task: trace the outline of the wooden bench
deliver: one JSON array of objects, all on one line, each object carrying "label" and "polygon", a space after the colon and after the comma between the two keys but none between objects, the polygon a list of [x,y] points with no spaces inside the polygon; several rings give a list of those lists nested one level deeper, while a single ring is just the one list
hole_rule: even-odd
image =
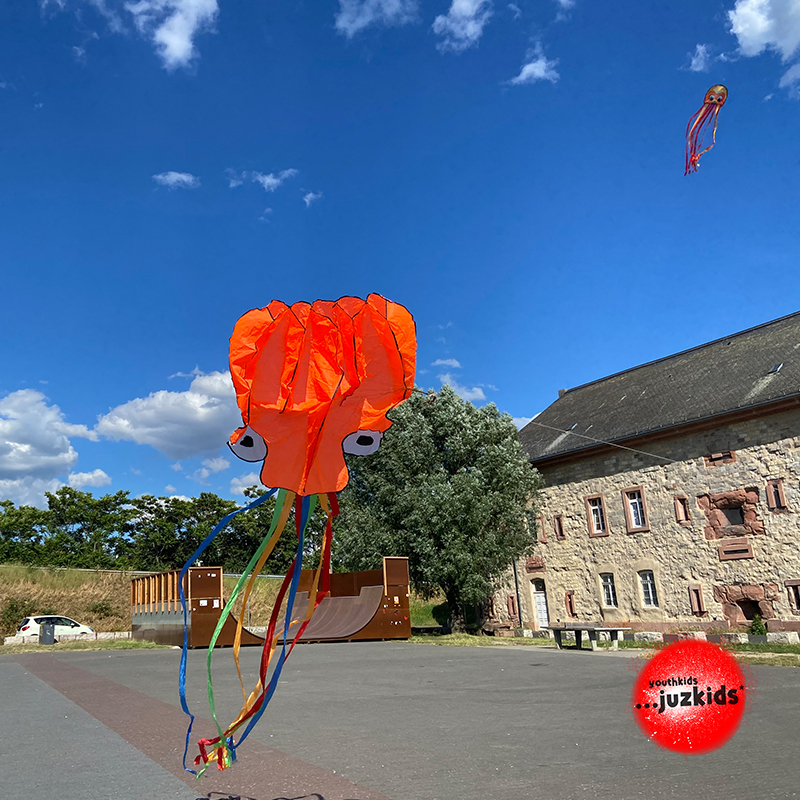
[{"label": "wooden bench", "polygon": [[599,626],[591,625],[580,626],[578,625],[570,625],[566,626],[549,626],[545,629],[550,630],[554,633],[556,645],[558,649],[563,649],[562,636],[564,632],[571,631],[575,633],[576,645],[577,649],[582,649],[582,633],[586,632],[593,651],[597,651],[597,635],[602,632],[609,633],[611,644],[610,649],[616,651],[618,648],[619,637],[622,632],[632,630],[628,627]]}]

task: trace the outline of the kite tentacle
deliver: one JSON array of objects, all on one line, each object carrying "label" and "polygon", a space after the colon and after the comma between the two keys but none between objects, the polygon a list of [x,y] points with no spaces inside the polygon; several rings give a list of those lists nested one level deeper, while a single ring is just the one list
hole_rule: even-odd
[{"label": "kite tentacle", "polygon": [[197,775],[195,771],[186,766],[186,759],[193,725],[195,717],[189,710],[186,697],[186,675],[188,644],[188,619],[184,586],[184,581],[190,567],[200,556],[217,536],[237,514],[242,513],[258,506],[274,495],[277,490],[273,488],[247,505],[228,514],[220,521],[198,547],[182,568],[178,581],[178,587],[184,623],[184,632],[179,674],[179,691],[181,707],[184,713],[190,718],[187,730],[182,764],[185,771]]},{"label": "kite tentacle", "polygon": [[[198,775],[202,775],[210,761],[216,760],[220,770],[230,766],[236,747],[242,743],[263,713],[273,694],[288,653],[286,647],[301,570],[305,531],[315,498],[305,497],[296,497],[296,519],[298,542],[295,558],[284,580],[273,610],[262,654],[260,680],[253,694],[257,693],[259,688],[265,685],[268,667],[277,643],[275,631],[278,613],[288,589],[288,594],[284,625],[283,647],[269,683],[255,702],[248,709],[249,701],[237,718],[223,733],[218,726],[219,735],[213,739],[204,739],[199,741],[200,755],[195,758],[195,764],[205,763]],[[251,721],[238,743],[234,744],[231,734],[248,719]]]},{"label": "kite tentacle", "polygon": [[[332,519],[340,513],[335,494],[331,493],[327,496],[320,494],[319,501],[326,513],[326,522],[319,564],[312,582],[312,589],[306,613],[287,650],[288,633],[291,626],[297,623],[291,619],[295,596],[290,590],[284,625],[283,648],[278,662],[268,683],[265,678],[279,637],[275,632],[278,613],[283,603],[283,599],[290,582],[296,585],[300,553],[300,541],[304,536],[309,514],[297,514],[300,530],[298,537],[298,554],[286,576],[274,608],[265,642],[260,679],[256,687],[237,718],[225,731],[213,739],[205,739],[200,742],[200,754],[195,760],[195,764],[216,760],[220,769],[226,768],[236,757],[235,750],[249,734],[264,712],[275,690],[284,663],[302,636],[316,609],[329,592],[332,533]],[[233,742],[233,733],[249,720],[248,725],[238,742]],[[266,653],[268,644],[270,648],[268,657]],[[210,754],[207,750],[208,746],[213,750]],[[261,695],[255,698],[261,688]],[[317,498],[312,498],[313,505]],[[302,516],[306,517],[300,522]]]},{"label": "kite tentacle", "polygon": [[[280,489],[269,531],[259,547],[254,554],[236,585],[221,614],[208,647],[207,656],[207,687],[210,711],[218,732],[222,737],[222,729],[217,719],[212,682],[212,656],[215,645],[239,595],[242,586],[250,574],[251,583],[276,545],[286,523],[294,497],[293,493]],[[245,610],[244,602],[240,621]],[[237,657],[237,671],[239,666]]]}]

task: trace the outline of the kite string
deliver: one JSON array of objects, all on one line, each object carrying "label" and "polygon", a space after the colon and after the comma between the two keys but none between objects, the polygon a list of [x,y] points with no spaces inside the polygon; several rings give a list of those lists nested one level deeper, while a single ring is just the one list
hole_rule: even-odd
[{"label": "kite string", "polygon": [[603,444],[650,457],[667,461],[671,463],[679,463],[679,461],[665,456],[658,455],[644,451],[589,436],[585,434],[579,434],[569,430],[565,430],[532,420],[529,424],[532,424],[558,432],[589,440],[601,444]]},{"label": "kite string", "polygon": [[217,536],[236,515],[252,509],[263,503],[278,490],[274,488],[254,500],[251,503],[228,514],[221,520],[201,543],[183,567],[179,575],[178,586],[184,625],[184,632],[179,674],[179,691],[181,708],[190,719],[187,729],[183,760],[183,769],[191,774],[198,775],[195,771],[186,767],[186,759],[193,725],[195,717],[189,710],[186,695],[186,676],[188,645],[188,619],[184,586],[184,581],[190,567],[200,556]]}]

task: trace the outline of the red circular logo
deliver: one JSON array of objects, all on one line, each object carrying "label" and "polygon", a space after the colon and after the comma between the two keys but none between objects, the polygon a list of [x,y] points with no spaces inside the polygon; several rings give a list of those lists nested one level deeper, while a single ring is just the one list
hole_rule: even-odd
[{"label": "red circular logo", "polygon": [[640,674],[634,686],[632,697],[634,718],[645,735],[664,748],[688,755],[702,754],[721,747],[734,735],[741,721],[746,697],[744,676],[735,658],[719,646],[701,640],[688,640],[667,646],[653,657]]}]

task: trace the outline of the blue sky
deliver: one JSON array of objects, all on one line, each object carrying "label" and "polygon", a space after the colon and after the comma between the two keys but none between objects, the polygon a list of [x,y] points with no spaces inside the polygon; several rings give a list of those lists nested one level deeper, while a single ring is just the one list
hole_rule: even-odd
[{"label": "blue sky", "polygon": [[[223,447],[238,419],[227,376],[227,340],[238,316],[275,298],[290,302],[378,292],[409,307],[418,324],[420,386],[453,385],[464,397],[528,419],[568,388],[800,309],[797,274],[800,93],[800,0],[738,0],[678,2],[559,0],[270,0],[29,0],[0,6],[0,249],[3,307],[0,346],[0,497],[31,504],[64,483],[92,491],[192,495],[206,489],[234,498],[253,472]],[[714,83],[727,84],[730,98],[720,114],[717,144],[694,175],[683,177],[684,127]]]}]

